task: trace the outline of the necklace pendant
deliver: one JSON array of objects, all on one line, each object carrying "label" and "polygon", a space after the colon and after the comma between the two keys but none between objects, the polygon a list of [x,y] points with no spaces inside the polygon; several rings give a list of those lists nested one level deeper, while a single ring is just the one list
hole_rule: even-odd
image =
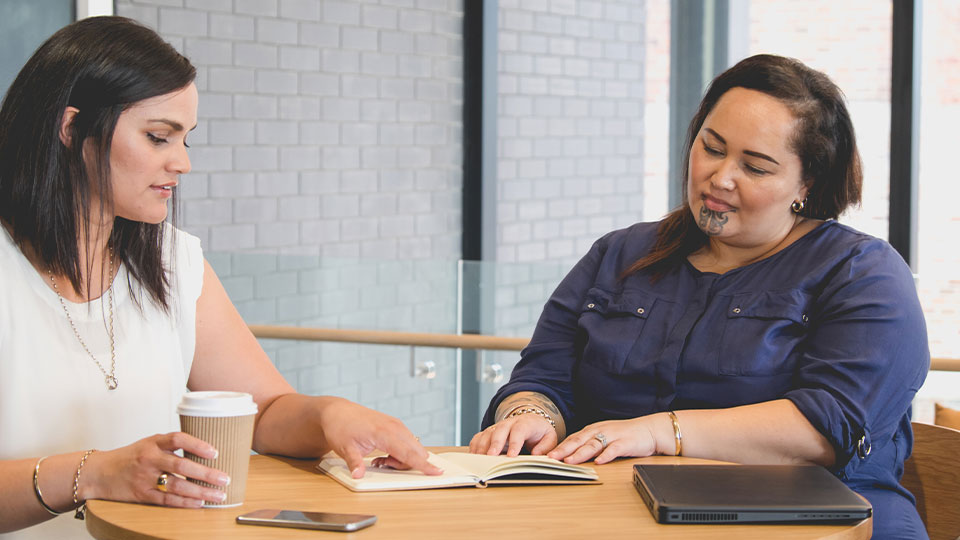
[{"label": "necklace pendant", "polygon": [[105,376],[105,380],[108,390],[115,390],[118,386],[118,382],[116,378],[112,375]]}]

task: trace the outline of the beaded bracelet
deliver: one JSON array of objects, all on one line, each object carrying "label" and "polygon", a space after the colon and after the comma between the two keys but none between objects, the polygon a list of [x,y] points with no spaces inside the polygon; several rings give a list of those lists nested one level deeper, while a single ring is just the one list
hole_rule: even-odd
[{"label": "beaded bracelet", "polygon": [[548,413],[541,408],[534,405],[522,405],[513,409],[505,418],[515,417],[524,414],[535,414],[547,420],[552,427],[556,428],[556,423]]},{"label": "beaded bracelet", "polygon": [[78,498],[78,490],[81,471],[89,455],[97,451],[95,449],[91,449],[85,452],[75,473],[73,488],[73,502],[77,507],[74,517],[79,520],[84,520],[85,516],[85,500],[82,504]]}]

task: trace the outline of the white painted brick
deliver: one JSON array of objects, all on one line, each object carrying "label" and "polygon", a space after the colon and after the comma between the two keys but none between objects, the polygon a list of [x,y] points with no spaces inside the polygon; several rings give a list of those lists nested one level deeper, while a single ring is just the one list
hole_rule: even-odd
[{"label": "white painted brick", "polygon": [[321,54],[320,67],[324,72],[341,73],[360,73],[360,53],[356,51],[335,50],[331,49],[324,49]]},{"label": "white painted brick", "polygon": [[398,166],[403,167],[421,168],[431,165],[431,154],[428,149],[415,147],[411,147],[398,155]]},{"label": "white painted brick", "polygon": [[250,43],[238,42],[233,45],[234,51],[234,63],[238,66],[244,66],[264,68],[272,68],[278,66],[278,48],[273,45],[257,43]]},{"label": "white painted brick", "polygon": [[432,119],[432,110],[429,104],[416,101],[403,101],[398,104],[398,120],[405,122],[430,122]]},{"label": "white painted brick", "polygon": [[213,39],[193,38],[185,38],[184,43],[186,56],[195,64],[214,65],[231,65],[233,62],[233,52],[231,43]]},{"label": "white painted brick", "polygon": [[433,13],[433,21],[435,32],[439,34],[445,34],[462,39],[463,23],[462,10],[455,12],[452,11],[447,13],[441,12],[437,12]]},{"label": "white painted brick", "polygon": [[516,10],[501,11],[501,27],[508,30],[514,30],[523,32],[534,31],[533,15],[529,13]]},{"label": "white painted brick", "polygon": [[322,112],[322,117],[324,121],[338,120],[347,122],[359,120],[359,112],[360,102],[356,99],[332,98],[323,98],[319,102]]},{"label": "white painted brick", "polygon": [[233,200],[233,215],[236,223],[262,223],[275,221],[278,215],[276,199],[270,198],[241,198]]},{"label": "white painted brick", "polygon": [[233,103],[232,96],[228,94],[217,94],[205,92],[199,95],[198,113],[201,118],[231,118],[233,114]]},{"label": "white painted brick", "polygon": [[316,146],[284,146],[280,148],[280,168],[283,170],[292,170],[317,169],[320,165],[320,149]]},{"label": "white painted brick", "polygon": [[[281,222],[270,222],[256,225],[256,241],[258,247],[274,247],[295,245],[299,243],[299,226],[297,223]],[[290,280],[295,284],[295,280]]]},{"label": "white painted brick", "polygon": [[348,49],[356,49],[370,51],[374,51],[378,49],[378,34],[377,30],[368,28],[359,28],[343,27],[341,30],[341,46]]},{"label": "white painted brick", "polygon": [[321,215],[324,219],[350,217],[359,215],[359,196],[355,195],[335,195],[326,195],[320,199],[321,209]]},{"label": "white painted brick", "polygon": [[133,19],[152,29],[157,30],[159,26],[158,22],[159,18],[158,9],[156,6],[138,6],[122,3],[116,3],[116,9],[115,14]]},{"label": "white painted brick", "polygon": [[331,122],[321,122],[312,121],[299,123],[299,141],[304,144],[327,145],[337,144],[340,142],[339,129],[339,124]]},{"label": "white painted brick", "polygon": [[520,92],[524,94],[539,95],[547,94],[550,89],[550,82],[548,78],[540,76],[522,76],[519,78]]},{"label": "white painted brick", "polygon": [[418,80],[416,83],[416,97],[421,100],[448,101],[449,96],[447,91],[448,87],[447,83],[442,81]]},{"label": "white painted brick", "polygon": [[219,67],[213,67],[209,69],[209,89],[218,92],[229,92],[233,93],[252,92],[254,89],[254,71],[251,69]]},{"label": "white painted brick", "polygon": [[286,69],[290,69],[306,71],[315,71],[320,68],[320,53],[317,49],[310,47],[306,47],[283,45],[280,48],[280,67]]},{"label": "white painted brick", "polygon": [[209,249],[213,251],[234,251],[256,247],[255,230],[255,226],[247,224],[245,225],[239,225],[219,226],[212,229]]},{"label": "white painted brick", "polygon": [[296,21],[268,18],[256,18],[256,38],[258,43],[289,44],[294,44],[298,43],[299,35],[299,29]]},{"label": "white painted brick", "polygon": [[208,17],[206,13],[182,9],[160,8],[159,13],[159,32],[165,35],[171,35],[207,37],[207,23]]},{"label": "white painted brick", "polygon": [[415,40],[414,36],[407,32],[403,31],[396,31],[380,30],[380,50],[384,52],[388,52],[396,54],[407,54],[415,52]]},{"label": "white painted brick", "polygon": [[277,4],[277,0],[234,0],[234,11],[240,14],[257,15],[275,17],[278,13]]},{"label": "white painted brick", "polygon": [[320,3],[315,0],[280,0],[280,17],[297,20],[316,21],[320,19]]},{"label": "white painted brick", "polygon": [[447,224],[445,215],[430,214],[416,216],[416,234],[423,236],[424,235],[436,235],[441,234],[447,230]]},{"label": "white painted brick", "polygon": [[321,148],[321,164],[326,169],[354,169],[358,167],[359,163],[359,148],[344,146],[332,147],[326,146]]},{"label": "white painted brick", "polygon": [[413,99],[415,96],[415,85],[413,80],[402,78],[379,78],[380,96],[386,99]]},{"label": "white painted brick", "polygon": [[340,92],[340,82],[338,76],[324,73],[299,72],[300,88],[300,93],[305,94],[327,96],[337,96]]},{"label": "white painted brick", "polygon": [[298,196],[294,197],[284,197],[279,200],[280,215],[284,221],[293,221],[318,220],[320,217],[320,198],[316,196]]},{"label": "white painted brick", "polygon": [[299,141],[299,132],[297,123],[293,121],[258,121],[256,124],[256,143],[263,145],[282,145],[297,144]]},{"label": "white painted brick", "polygon": [[376,218],[347,218],[342,221],[341,226],[341,238],[346,241],[369,240],[377,238],[378,232],[378,223]]},{"label": "white painted brick", "polygon": [[258,93],[271,94],[297,94],[299,89],[298,74],[285,71],[261,70],[256,73],[256,88]]},{"label": "white painted brick", "polygon": [[337,25],[331,24],[300,22],[300,43],[303,45],[310,45],[325,48],[335,48],[339,47],[340,29]]},{"label": "white painted brick", "polygon": [[191,148],[189,152],[189,156],[192,166],[192,170],[196,173],[220,171],[230,170],[232,167],[232,151],[230,147],[202,146],[197,145]]},{"label": "white painted brick", "polygon": [[360,25],[360,7],[357,2],[349,1],[344,1],[324,0],[322,7],[322,20],[331,23],[355,25]]},{"label": "white painted brick", "polygon": [[279,105],[279,117],[282,119],[305,120],[320,119],[320,99],[313,97],[284,96],[280,98]]},{"label": "white painted brick", "polygon": [[394,29],[397,28],[398,14],[398,10],[391,7],[383,7],[372,5],[364,5],[362,8],[362,25],[367,27],[376,28]]},{"label": "white painted brick", "polygon": [[234,167],[239,170],[261,171],[268,170],[275,170],[278,164],[277,159],[277,149],[274,147],[250,146],[236,146],[234,153]]},{"label": "white painted brick", "polygon": [[398,75],[408,77],[431,77],[433,74],[433,67],[430,59],[426,57],[412,54],[403,54],[399,56],[397,61]]},{"label": "white painted brick", "polygon": [[399,252],[404,253],[406,258],[413,259],[425,259],[432,256],[432,250],[429,238],[414,237],[412,238],[397,238]]},{"label": "white painted brick", "polygon": [[253,40],[255,36],[255,26],[253,17],[214,13],[210,15],[210,36],[212,37],[235,40]]},{"label": "white painted brick", "polygon": [[218,198],[231,197],[250,197],[255,195],[255,178],[253,173],[243,172],[226,172],[224,173],[214,173],[209,175],[209,196]]},{"label": "white painted brick", "polygon": [[271,119],[277,117],[277,98],[270,96],[246,95],[235,95],[233,99],[233,115],[237,118],[262,119]]},{"label": "white painted brick", "polygon": [[363,52],[361,55],[361,72],[368,74],[382,76],[393,76],[397,74],[397,59],[396,55],[370,52]]},{"label": "white painted brick", "polygon": [[[323,244],[329,242],[336,242],[340,240],[340,220],[318,220],[314,221],[300,221],[300,236],[303,241],[318,244]],[[301,278],[301,290],[308,291],[304,286],[304,282]]]},{"label": "white painted brick", "polygon": [[[255,133],[254,122],[242,120],[211,120],[209,123],[210,139],[213,144],[224,145],[237,145],[254,144],[255,140]],[[218,170],[224,170],[229,167],[222,167]]]},{"label": "white painted brick", "polygon": [[300,176],[299,192],[305,195],[339,193],[339,181],[340,171],[320,170],[322,171],[301,171]]},{"label": "white painted brick", "polygon": [[339,95],[349,96],[353,98],[374,98],[378,97],[378,80],[374,77],[349,75],[345,74],[341,76],[340,85],[342,89]]},{"label": "white painted brick", "polygon": [[394,216],[383,216],[379,218],[379,237],[383,238],[408,237],[415,235],[415,217],[407,215],[398,215]]},{"label": "white painted brick", "polygon": [[341,132],[341,139],[343,144],[354,145],[370,145],[377,144],[377,125],[368,123],[349,123],[342,125]]},{"label": "white painted brick", "polygon": [[340,191],[346,193],[373,193],[377,191],[378,185],[377,171],[369,170],[346,170],[341,173]]},{"label": "white painted brick", "polygon": [[204,174],[191,173],[181,176],[177,189],[178,195],[181,199],[189,201],[206,198],[209,192],[208,185],[209,187],[208,175]]},{"label": "white painted brick", "polygon": [[293,172],[262,172],[257,174],[256,181],[256,191],[258,196],[273,196],[294,195],[298,193],[299,179],[297,174]]},{"label": "white painted brick", "polygon": [[433,30],[433,15],[429,12],[414,10],[401,10],[399,13],[399,29],[409,32],[429,32]]},{"label": "white painted brick", "polygon": [[443,36],[427,34],[417,34],[415,38],[416,44],[416,50],[418,54],[433,55],[446,55],[451,51],[450,40]]}]

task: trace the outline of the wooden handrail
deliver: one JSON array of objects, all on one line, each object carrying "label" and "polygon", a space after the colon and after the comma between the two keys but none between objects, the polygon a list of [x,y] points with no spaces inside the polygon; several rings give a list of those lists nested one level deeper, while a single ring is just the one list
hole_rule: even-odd
[{"label": "wooden handrail", "polygon": [[[516,338],[482,335],[463,335],[432,333],[420,333],[389,331],[336,329],[266,325],[248,325],[254,335],[259,338],[341,342],[428,347],[454,348],[507,351],[519,351],[528,344],[528,338]],[[932,358],[930,371],[960,371],[960,358]]]}]

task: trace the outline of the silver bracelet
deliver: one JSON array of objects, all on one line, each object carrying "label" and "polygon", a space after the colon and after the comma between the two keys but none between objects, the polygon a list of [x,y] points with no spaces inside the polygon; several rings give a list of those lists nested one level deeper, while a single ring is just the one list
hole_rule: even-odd
[{"label": "silver bracelet", "polygon": [[518,416],[525,414],[535,414],[547,420],[552,427],[556,428],[556,423],[546,411],[535,405],[528,404],[526,405],[522,405],[515,408],[509,412],[505,419],[508,418]]}]

